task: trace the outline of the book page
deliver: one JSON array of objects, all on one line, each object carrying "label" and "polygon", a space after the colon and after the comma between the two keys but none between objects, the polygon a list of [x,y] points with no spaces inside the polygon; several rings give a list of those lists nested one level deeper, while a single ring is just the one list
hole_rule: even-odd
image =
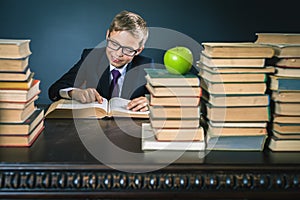
[{"label": "book page", "polygon": [[108,103],[107,99],[103,98],[103,103],[101,104],[97,103],[99,102],[85,103],[81,103],[75,100],[65,100],[58,104],[56,108],[59,109],[77,109],[94,108],[101,108],[105,110],[107,113]]},{"label": "book page", "polygon": [[133,111],[129,110],[126,108],[130,100],[125,99],[117,97],[115,97],[110,100],[109,113],[115,112],[127,114],[142,115],[148,114],[150,112],[146,111],[147,112]]}]

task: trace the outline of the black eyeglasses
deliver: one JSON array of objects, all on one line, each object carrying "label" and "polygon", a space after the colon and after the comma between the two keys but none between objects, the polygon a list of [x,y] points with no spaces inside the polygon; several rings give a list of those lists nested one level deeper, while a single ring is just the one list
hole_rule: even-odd
[{"label": "black eyeglasses", "polygon": [[129,56],[133,56],[139,51],[134,49],[133,48],[120,45],[119,43],[108,38],[107,41],[107,47],[111,49],[116,51],[120,49],[121,47],[122,49],[122,53],[125,55]]}]

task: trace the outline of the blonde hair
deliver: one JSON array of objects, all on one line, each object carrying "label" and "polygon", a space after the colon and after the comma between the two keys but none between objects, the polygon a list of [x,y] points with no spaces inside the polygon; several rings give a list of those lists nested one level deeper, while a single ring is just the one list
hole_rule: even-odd
[{"label": "blonde hair", "polygon": [[148,38],[148,29],[146,25],[146,21],[140,16],[137,14],[124,10],[116,15],[112,21],[109,28],[109,34],[113,31],[127,31],[131,33],[135,38],[140,39],[141,39],[140,43],[140,47],[144,45]]}]

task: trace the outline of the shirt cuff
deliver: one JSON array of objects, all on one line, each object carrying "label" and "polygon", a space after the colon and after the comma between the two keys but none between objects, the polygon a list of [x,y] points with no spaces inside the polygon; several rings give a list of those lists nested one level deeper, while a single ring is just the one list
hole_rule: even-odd
[{"label": "shirt cuff", "polygon": [[70,91],[75,89],[77,88],[75,88],[69,87],[71,88],[67,88],[61,89],[59,91],[59,95],[63,98],[67,99],[71,99],[71,98],[68,93]]}]

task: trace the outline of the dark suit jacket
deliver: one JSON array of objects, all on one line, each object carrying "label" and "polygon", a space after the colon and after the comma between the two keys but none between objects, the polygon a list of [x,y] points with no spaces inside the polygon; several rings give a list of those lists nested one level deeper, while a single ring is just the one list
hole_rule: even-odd
[{"label": "dark suit jacket", "polygon": [[[62,98],[59,94],[59,90],[70,87],[74,87],[79,88],[83,87],[88,88],[96,88],[100,95],[108,99],[109,97],[110,75],[109,67],[109,63],[105,52],[105,48],[95,48],[93,49],[85,49],[82,54],[80,60],[66,73],[50,87],[48,91],[49,97],[52,101],[56,101]],[[145,87],[146,81],[144,68],[153,68],[154,66],[153,59],[138,55],[133,58],[133,60],[127,65],[126,73],[121,94],[121,97],[127,99],[132,99],[141,96],[143,96],[148,93],[147,89]]]}]

